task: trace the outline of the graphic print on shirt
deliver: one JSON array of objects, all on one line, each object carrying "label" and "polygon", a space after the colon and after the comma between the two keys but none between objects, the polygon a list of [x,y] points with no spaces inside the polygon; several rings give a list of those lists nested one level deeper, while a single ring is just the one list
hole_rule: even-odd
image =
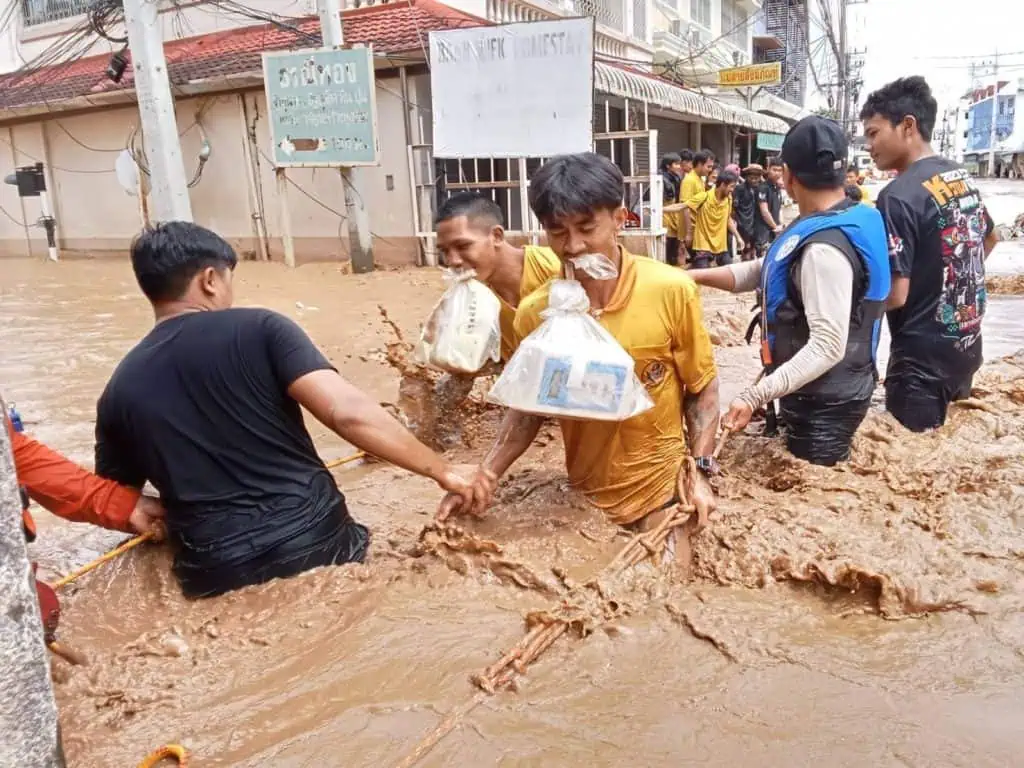
[{"label": "graphic print on shirt", "polygon": [[987,299],[984,268],[986,226],[986,211],[979,193],[967,171],[963,169],[956,169],[932,176],[922,184],[939,208],[938,228],[943,266],[942,293],[936,309],[936,320],[944,326],[944,336],[956,340],[956,347],[964,351],[980,339],[981,325]]}]

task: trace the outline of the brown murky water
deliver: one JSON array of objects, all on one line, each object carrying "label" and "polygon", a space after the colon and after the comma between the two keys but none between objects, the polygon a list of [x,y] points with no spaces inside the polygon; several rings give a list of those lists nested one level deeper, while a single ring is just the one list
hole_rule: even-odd
[{"label": "brown murky water", "polygon": [[[1024,355],[988,366],[971,402],[954,409],[949,424],[932,435],[910,436],[882,413],[873,413],[857,438],[852,462],[829,470],[794,461],[775,443],[752,436],[735,437],[725,451],[720,515],[696,543],[695,582],[679,584],[671,573],[646,565],[610,588],[615,604],[592,634],[562,638],[532,667],[516,693],[499,693],[479,706],[421,762],[425,766],[1018,766],[1024,735],[1024,363]],[[182,600],[161,549],[138,550],[76,583],[66,596],[62,638],[91,657],[87,668],[54,668],[67,752],[73,768],[133,766],[158,744],[181,741],[193,752],[194,766],[393,766],[450,711],[476,694],[468,679],[522,638],[524,614],[553,607],[567,597],[566,579],[583,581],[611,558],[624,539],[565,488],[556,429],[549,429],[516,468],[487,519],[468,527],[502,551],[483,554],[417,544],[440,494],[430,483],[386,466],[354,466],[337,472],[354,514],[376,532],[368,565],[321,570],[208,601]],[[19,406],[32,433],[84,463],[90,463],[94,401],[117,359],[149,328],[150,317],[125,262],[5,262],[0,307],[2,391]],[[399,381],[384,359],[391,332],[380,322],[378,303],[410,337],[441,291],[440,280],[423,271],[352,276],[320,264],[290,272],[279,266],[246,263],[239,268],[238,301],[272,307],[298,320],[346,374],[384,401],[396,402]],[[41,538],[34,551],[47,574],[63,573],[114,544],[119,536],[40,515]],[[755,349],[738,344],[747,316],[744,305],[728,297],[708,302],[727,399],[753,376]],[[1022,339],[1018,299],[992,302],[994,335],[985,342],[990,359]],[[491,416],[455,452],[470,459],[485,451]],[[319,427],[313,430],[325,459],[343,456],[353,449]]]}]

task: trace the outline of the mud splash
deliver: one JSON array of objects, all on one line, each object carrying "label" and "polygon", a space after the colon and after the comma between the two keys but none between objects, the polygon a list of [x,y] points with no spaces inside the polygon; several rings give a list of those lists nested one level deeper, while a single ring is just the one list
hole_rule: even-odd
[{"label": "mud splash", "polygon": [[[424,766],[489,765],[613,766],[697,761],[713,766],[802,764],[827,754],[827,765],[1014,766],[1022,748],[1018,714],[1024,706],[1024,543],[1022,539],[1024,358],[988,364],[970,400],[954,408],[947,426],[931,435],[911,435],[875,412],[856,439],[853,461],[834,470],[812,467],[789,457],[778,444],[752,435],[735,437],[727,447],[719,514],[694,543],[693,582],[647,562],[602,587],[605,596],[569,605],[591,619],[584,630],[560,637],[520,680],[519,691],[491,696],[419,763]],[[431,483],[378,463],[335,472],[355,516],[375,531],[370,561],[364,566],[323,569],[202,602],[182,599],[163,549],[146,547],[83,579],[67,594],[63,637],[90,657],[88,668],[53,663],[70,767],[131,766],[158,744],[180,740],[192,750],[194,766],[391,765],[477,691],[469,680],[523,640],[525,623],[559,617],[560,602],[593,579],[629,538],[566,488],[558,431],[552,425],[508,477],[490,514],[443,532],[429,523],[440,493]],[[0,319],[4,379],[41,437],[87,462],[94,400],[114,362],[150,323],[122,263],[11,264]],[[394,371],[385,360],[395,332],[382,326],[376,306],[382,302],[408,339],[443,287],[421,273],[341,277],[323,266],[293,270],[247,263],[239,266],[238,296],[295,316],[347,376],[398,408]],[[92,532],[51,520],[40,526],[48,572],[64,570],[93,556]],[[723,347],[725,386],[754,378],[755,352]],[[484,409],[470,449],[456,441],[455,459],[477,459],[498,416]],[[315,426],[314,434],[325,458],[348,454],[352,448]],[[706,300],[709,312],[746,307]],[[52,387],[53,377],[70,370],[67,387]]]},{"label": "mud splash", "polygon": [[986,287],[988,292],[992,294],[999,294],[1020,295],[1024,294],[1024,275],[1018,274],[1019,275],[997,276],[990,276],[986,278]]}]

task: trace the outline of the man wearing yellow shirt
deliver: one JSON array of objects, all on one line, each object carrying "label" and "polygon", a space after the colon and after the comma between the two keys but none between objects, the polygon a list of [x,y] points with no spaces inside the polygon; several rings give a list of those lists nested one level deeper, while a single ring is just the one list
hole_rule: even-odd
[{"label": "man wearing yellow shirt", "polygon": [[[688,275],[665,264],[628,253],[616,241],[626,217],[623,175],[611,161],[593,153],[556,157],[545,164],[530,182],[530,205],[544,227],[551,247],[565,266],[588,254],[603,254],[617,269],[613,279],[598,279],[575,267],[572,275],[586,290],[594,316],[634,359],[636,373],[655,403],[653,409],[622,422],[560,419],[569,481],[616,524],[649,524],[677,500],[678,484],[687,452],[695,458],[699,471],[686,491],[699,512],[690,532],[703,525],[716,504],[708,477],[718,471],[712,457],[719,418],[718,380],[712,347],[706,331],[698,289]],[[479,471],[492,480],[504,474],[534,441],[544,417],[508,410],[496,440]],[[541,324],[550,289],[550,282],[522,300],[515,317],[515,336],[522,340]],[[441,504],[440,517],[455,513],[482,513],[484,504],[467,510],[457,496],[449,495]]]},{"label": "man wearing yellow shirt", "polygon": [[436,216],[436,243],[444,264],[453,269],[474,269],[478,280],[488,286],[501,302],[501,359],[506,362],[515,348],[513,321],[520,300],[560,273],[561,263],[550,248],[529,245],[519,249],[505,240],[502,211],[490,198],[469,192],[455,194],[444,202]]},{"label": "man wearing yellow shirt", "polygon": [[692,269],[702,269],[717,265],[724,266],[732,262],[732,255],[729,249],[728,235],[731,231],[740,251],[744,249],[744,243],[737,230],[735,221],[732,215],[732,205],[733,193],[739,180],[737,175],[731,171],[723,170],[718,176],[714,188],[706,192],[704,199],[696,198],[689,203],[695,214],[693,244]]},{"label": "man wearing yellow shirt", "polygon": [[683,211],[679,221],[679,233],[680,247],[685,248],[688,253],[693,246],[694,228],[694,204],[703,199],[707,192],[705,180],[713,169],[715,160],[714,156],[707,150],[702,150],[694,153],[693,167],[691,171],[685,175],[680,186],[679,204],[673,208]]},{"label": "man wearing yellow shirt", "polygon": [[859,170],[854,164],[847,169],[846,180],[847,185],[852,185],[857,187],[860,193],[860,200],[858,201],[870,206],[874,206],[867,189],[862,185],[862,178]]}]

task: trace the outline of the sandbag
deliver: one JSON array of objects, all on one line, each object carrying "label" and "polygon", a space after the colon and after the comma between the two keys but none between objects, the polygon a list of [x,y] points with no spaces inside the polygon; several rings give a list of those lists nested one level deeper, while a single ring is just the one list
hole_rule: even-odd
[{"label": "sandbag", "polygon": [[501,353],[500,301],[484,284],[476,280],[474,270],[445,270],[445,279],[449,286],[432,311],[413,353],[413,362],[454,373],[477,373],[490,361],[499,362]]},{"label": "sandbag", "polygon": [[608,331],[589,315],[589,300],[582,286],[577,281],[556,279],[551,284],[548,307],[540,314],[545,321],[523,341],[486,397],[489,401],[524,412],[555,417],[590,420],[623,421],[652,408],[653,402],[635,373],[633,359]]}]

